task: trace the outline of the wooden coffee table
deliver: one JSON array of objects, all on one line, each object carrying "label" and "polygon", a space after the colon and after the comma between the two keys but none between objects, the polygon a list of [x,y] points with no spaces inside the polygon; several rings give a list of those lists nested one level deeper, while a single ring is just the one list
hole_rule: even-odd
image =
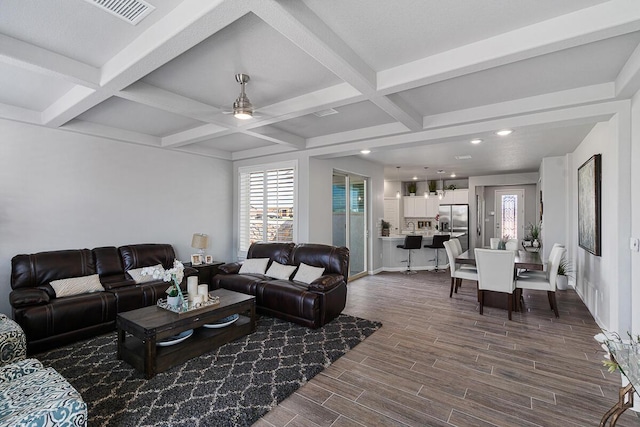
[{"label": "wooden coffee table", "polygon": [[[117,358],[125,361],[144,374],[147,379],[151,378],[156,374],[216,348],[224,344],[255,331],[255,297],[219,288],[209,294],[220,297],[220,304],[191,312],[177,314],[156,306],[150,306],[118,314],[116,323],[118,332],[117,349]],[[194,334],[184,341],[175,345],[159,348],[156,343],[190,329],[194,329]],[[234,314],[240,314],[239,319],[231,325],[217,329],[204,328],[203,325],[209,324]]]}]

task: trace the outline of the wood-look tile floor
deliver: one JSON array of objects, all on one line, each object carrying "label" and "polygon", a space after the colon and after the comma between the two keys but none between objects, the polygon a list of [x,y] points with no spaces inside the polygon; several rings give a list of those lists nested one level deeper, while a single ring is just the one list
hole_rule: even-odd
[{"label": "wood-look tile floor", "polygon": [[[512,321],[508,321],[506,310],[486,308],[482,316],[478,315],[475,283],[465,281],[459,292],[449,299],[449,273],[424,272],[411,276],[394,273],[384,273],[355,280],[348,285],[348,302],[344,313],[383,322],[383,327],[326,369],[254,424],[258,427],[347,426],[532,426],[574,427],[597,426],[603,414],[617,401],[620,375],[608,373],[601,364],[604,354],[592,337],[600,330],[574,290],[556,292],[561,318],[556,319],[549,307],[546,292],[525,292],[526,312],[514,314]],[[640,417],[628,409],[618,422],[619,427],[640,426]]]}]

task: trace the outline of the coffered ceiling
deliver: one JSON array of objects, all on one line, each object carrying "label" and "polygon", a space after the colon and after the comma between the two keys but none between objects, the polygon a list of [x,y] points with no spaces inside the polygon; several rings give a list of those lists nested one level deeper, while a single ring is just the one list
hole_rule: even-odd
[{"label": "coffered ceiling", "polygon": [[[147,0],[155,9],[135,26],[95,6],[93,0],[3,0],[0,4],[0,118],[133,143],[231,160],[240,160],[302,150],[322,158],[361,156],[386,166],[386,176],[396,179],[396,166],[401,166],[403,179],[415,174],[432,179],[439,168],[460,176],[536,171],[542,157],[570,153],[597,122],[608,118],[640,88],[640,7],[636,0],[448,0],[217,0]],[[248,73],[247,95],[257,110],[253,119],[242,121],[227,113],[241,90],[233,75]],[[510,137],[498,138],[493,131],[507,127],[515,131]],[[468,144],[471,138],[483,138],[481,145]]]}]

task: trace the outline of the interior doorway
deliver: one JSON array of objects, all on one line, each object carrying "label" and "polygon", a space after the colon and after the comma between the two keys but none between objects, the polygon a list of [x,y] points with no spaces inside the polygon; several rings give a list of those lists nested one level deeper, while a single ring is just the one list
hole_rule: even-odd
[{"label": "interior doorway", "polygon": [[495,229],[494,236],[500,238],[508,235],[510,239],[515,239],[522,240],[525,236],[525,208],[524,210],[525,193],[524,189],[514,189],[510,190],[495,190]]},{"label": "interior doorway", "polygon": [[332,228],[333,232],[332,241],[335,246],[346,246],[350,251],[350,260],[349,277],[354,278],[367,274],[367,246],[368,228],[367,221],[368,179],[360,175],[334,171],[332,188],[333,194],[332,219],[333,223]]}]

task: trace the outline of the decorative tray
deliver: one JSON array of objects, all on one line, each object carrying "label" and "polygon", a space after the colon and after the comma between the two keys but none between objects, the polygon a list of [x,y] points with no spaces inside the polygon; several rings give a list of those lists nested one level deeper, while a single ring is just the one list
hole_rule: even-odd
[{"label": "decorative tray", "polygon": [[[212,296],[210,293],[208,301],[196,304],[189,302],[186,308],[170,305],[167,303],[167,299],[160,298],[157,302],[157,306],[163,309],[174,313],[180,315],[189,314],[193,314],[194,312],[203,311],[220,304],[219,296]],[[184,298],[188,300],[188,294],[184,293]]]},{"label": "decorative tray", "polygon": [[208,324],[204,324],[203,327],[216,329],[217,328],[223,328],[232,324],[238,320],[240,316],[238,315],[240,314],[234,314],[214,322]]}]

